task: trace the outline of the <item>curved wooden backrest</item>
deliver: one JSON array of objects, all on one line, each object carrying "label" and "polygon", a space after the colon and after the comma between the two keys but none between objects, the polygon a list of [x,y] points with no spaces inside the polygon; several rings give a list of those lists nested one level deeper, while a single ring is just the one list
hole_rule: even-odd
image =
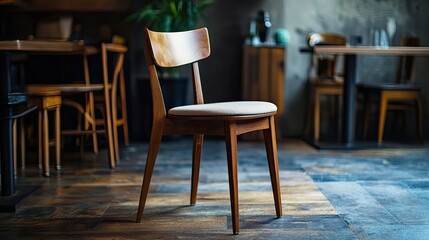
[{"label": "curved wooden backrest", "polygon": [[[335,77],[337,55],[326,57],[327,56],[322,57],[313,55],[313,60],[312,64],[316,69],[318,77],[324,79],[324,78],[331,79]],[[312,33],[308,35],[307,44],[311,47],[318,45],[346,45],[346,37],[338,34],[330,33]]]},{"label": "curved wooden backrest", "polygon": [[[124,75],[123,66],[125,54],[128,50],[125,46],[119,44],[105,43],[101,43],[102,58],[103,80],[103,84],[105,88],[109,89],[109,85],[110,85],[112,108],[115,108],[113,112],[116,116],[117,97],[121,90],[120,96],[125,96],[125,79]],[[125,99],[121,99],[121,104],[125,104]],[[110,57],[109,55],[114,55]]]},{"label": "curved wooden backrest", "polygon": [[210,48],[208,32],[206,28],[200,28],[195,30],[180,32],[155,32],[147,29],[148,38],[150,43],[154,59],[156,64],[161,67],[174,67],[191,63],[206,58],[210,55]]},{"label": "curved wooden backrest", "polygon": [[[127,47],[122,45],[109,43],[101,43],[102,56],[103,78],[103,80],[106,88],[110,82],[112,85],[112,92],[116,92],[118,81],[120,78],[122,82],[124,77],[123,66],[125,54],[128,50]],[[116,54],[112,60],[112,66],[109,62],[108,54]],[[113,67],[113,71],[109,73],[109,69]]]},{"label": "curved wooden backrest", "polygon": [[[412,78],[414,66],[415,58],[414,56],[402,56],[400,59],[397,75],[396,83],[411,83],[413,79]],[[401,38],[401,46],[411,46],[416,47],[420,46],[420,38],[416,37],[408,36],[406,36]]]},{"label": "curved wooden backrest", "polygon": [[208,31],[206,28],[201,28],[193,30],[181,32],[155,32],[146,28],[147,39],[144,46],[145,57],[150,77],[150,84],[152,96],[153,114],[153,122],[158,121],[165,117],[166,113],[163,96],[159,81],[157,70],[156,66],[163,67],[175,67],[190,64],[192,65],[192,70],[194,97],[195,103],[200,104],[204,103],[201,83],[199,71],[198,61],[207,58],[210,54],[210,45]]},{"label": "curved wooden backrest", "polygon": [[307,39],[307,42],[310,47],[314,47],[316,45],[345,45],[347,41],[345,37],[341,35],[332,33],[310,33]]}]

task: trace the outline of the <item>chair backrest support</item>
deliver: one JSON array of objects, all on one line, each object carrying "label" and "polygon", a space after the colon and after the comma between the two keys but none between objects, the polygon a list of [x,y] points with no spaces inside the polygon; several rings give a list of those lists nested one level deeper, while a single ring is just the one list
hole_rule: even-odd
[{"label": "chair backrest support", "polygon": [[195,30],[180,32],[155,32],[147,29],[148,38],[150,43],[154,59],[156,64],[161,67],[175,67],[180,66],[198,61],[208,57],[210,54],[210,46],[207,28],[201,28]]},{"label": "chair backrest support", "polygon": [[[414,56],[402,56],[400,59],[398,68],[397,73],[396,83],[411,83],[413,79],[412,78],[414,66],[415,58]],[[420,46],[420,40],[418,37],[414,37],[406,36],[401,39],[401,46],[411,46],[415,47]]]},{"label": "chair backrest support", "polygon": [[[118,83],[124,82],[124,77],[123,66],[125,54],[128,50],[125,46],[117,44],[106,43],[102,43],[101,50],[102,48],[102,54],[103,82],[106,87],[111,84],[112,96],[116,97],[118,87]],[[109,65],[109,54],[115,54],[114,59],[110,62],[114,64],[113,65]],[[109,70],[111,66],[112,66],[113,71],[110,75]],[[112,99],[113,102],[116,99]],[[125,89],[121,89],[121,91],[123,90]]]},{"label": "chair backrest support", "polygon": [[313,47],[317,45],[345,45],[346,43],[346,38],[343,36],[338,34],[330,33],[310,33],[308,37],[307,42],[310,47]]},{"label": "chair backrest support", "polygon": [[208,32],[206,28],[201,28],[190,31],[176,32],[156,32],[146,29],[147,39],[145,43],[145,54],[146,62],[149,72],[153,106],[153,119],[166,117],[166,110],[157,72],[157,67],[171,68],[190,64],[192,67],[192,72],[194,96],[195,103],[200,104],[204,103],[199,70],[198,61],[207,58],[210,54],[210,45]]},{"label": "chair backrest support", "polygon": [[[330,79],[334,78],[336,74],[335,72],[336,68],[337,56],[335,55],[323,56],[317,55],[313,55],[312,65],[317,71],[316,75],[320,78],[325,78]],[[346,45],[346,38],[342,35],[331,33],[312,33],[308,35],[307,42],[308,46],[313,47],[317,45]]]}]

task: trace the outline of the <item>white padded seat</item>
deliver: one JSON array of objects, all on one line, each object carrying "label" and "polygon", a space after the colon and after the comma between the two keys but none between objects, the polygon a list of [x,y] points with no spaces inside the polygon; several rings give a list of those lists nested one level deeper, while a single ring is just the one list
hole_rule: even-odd
[{"label": "white padded seat", "polygon": [[227,116],[246,115],[263,114],[268,113],[272,113],[277,111],[277,107],[274,103],[259,101],[235,101],[231,102],[225,102],[202,104],[189,105],[183,106],[175,107],[169,110],[167,114],[178,116]]}]

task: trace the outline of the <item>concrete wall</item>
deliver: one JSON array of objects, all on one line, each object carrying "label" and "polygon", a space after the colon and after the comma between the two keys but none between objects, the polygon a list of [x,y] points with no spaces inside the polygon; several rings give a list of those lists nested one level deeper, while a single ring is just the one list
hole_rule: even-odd
[{"label": "concrete wall", "polygon": [[[371,28],[385,28],[387,17],[394,17],[397,23],[397,31],[392,44],[397,45],[401,36],[408,35],[420,36],[422,45],[429,46],[429,14],[429,1],[419,0],[278,0],[240,0],[234,1],[218,0],[216,5],[211,7],[206,13],[206,21],[201,24],[208,26],[211,36],[213,51],[211,58],[201,65],[204,81],[204,89],[207,102],[240,99],[241,85],[241,46],[248,29],[248,18],[255,15],[259,9],[263,8],[269,11],[273,24],[273,28],[282,27],[286,28],[290,31],[292,38],[287,50],[287,73],[285,81],[285,113],[282,122],[285,136],[299,136],[303,134],[306,115],[308,92],[306,88],[309,64],[309,56],[299,52],[299,48],[305,45],[306,36],[311,32],[335,32],[346,36],[357,35],[362,36],[364,44],[371,44]],[[361,56],[358,60],[359,72],[358,81],[387,81],[395,79],[397,58],[387,57]],[[425,91],[425,128],[427,137],[429,126],[428,122],[429,82],[427,78],[429,70],[429,58],[418,58],[416,69],[415,80]]]},{"label": "concrete wall", "polygon": [[218,0],[216,4],[207,9],[204,20],[200,24],[208,27],[209,31],[212,48],[212,53],[210,58],[201,64],[202,72],[204,76],[204,81],[203,85],[206,102],[225,100],[239,100],[241,92],[241,80],[242,46],[249,28],[249,18],[257,16],[257,12],[261,9],[268,9],[274,27],[283,25],[284,19],[283,8],[283,1],[273,0],[267,0],[263,1],[259,0],[237,0],[233,1],[223,0]]},{"label": "concrete wall", "polygon": [[[378,1],[374,0],[303,0],[299,1],[287,0],[284,5],[285,21],[285,27],[291,31],[293,42],[288,46],[286,88],[286,94],[285,98],[286,104],[286,117],[285,124],[286,134],[295,135],[301,134],[305,112],[297,113],[296,109],[305,109],[307,101],[305,91],[307,72],[309,59],[298,51],[299,47],[303,45],[306,37],[309,32],[323,31],[340,33],[346,36],[362,35],[364,44],[371,44],[371,28],[385,28],[387,17],[395,17],[397,24],[397,32],[393,40],[393,45],[398,45],[400,37],[406,35],[413,35],[421,37],[422,45],[429,46],[429,29],[427,24],[429,16],[425,13],[429,13],[429,2],[416,0],[407,1],[391,0]],[[397,61],[397,57],[386,57],[360,56],[358,62],[359,72],[357,81],[393,81],[395,77]],[[429,94],[429,81],[427,81],[429,62],[428,58],[420,58],[417,62],[415,80],[417,85],[421,85]],[[426,93],[425,100],[425,117],[427,123],[428,97]],[[425,129],[429,126],[426,122]]]}]

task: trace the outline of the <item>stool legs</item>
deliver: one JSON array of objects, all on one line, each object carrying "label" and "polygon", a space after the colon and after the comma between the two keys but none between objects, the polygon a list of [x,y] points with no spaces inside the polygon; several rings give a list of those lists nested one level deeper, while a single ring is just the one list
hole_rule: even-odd
[{"label": "stool legs", "polygon": [[[39,138],[39,142],[38,146],[39,152],[38,151],[39,163],[39,168],[43,168],[43,175],[47,177],[51,176],[50,175],[49,154],[49,147],[50,143],[49,136],[49,125],[48,110],[50,110],[46,108],[39,110],[39,116],[38,114],[39,122],[38,126]],[[61,148],[60,139],[60,107],[58,106],[54,108],[55,110],[55,133],[54,142],[56,154],[55,153],[56,159],[56,170],[61,170],[60,155],[60,146]]]},{"label": "stool legs", "polygon": [[56,159],[56,170],[61,170],[61,162],[60,164],[61,158],[60,160],[61,155],[61,151],[60,134],[61,130],[60,121],[60,107],[57,107],[55,110],[55,141]]},{"label": "stool legs", "polygon": [[43,117],[43,111],[39,109],[38,114],[38,165],[39,169],[42,169],[43,155]]},{"label": "stool legs", "polygon": [[46,176],[46,177],[50,176],[49,167],[49,131],[48,126],[49,128],[48,119],[48,113],[47,109],[43,109],[42,114],[42,124],[43,128],[42,132],[43,132],[42,138],[43,152],[43,164],[44,176]]}]

